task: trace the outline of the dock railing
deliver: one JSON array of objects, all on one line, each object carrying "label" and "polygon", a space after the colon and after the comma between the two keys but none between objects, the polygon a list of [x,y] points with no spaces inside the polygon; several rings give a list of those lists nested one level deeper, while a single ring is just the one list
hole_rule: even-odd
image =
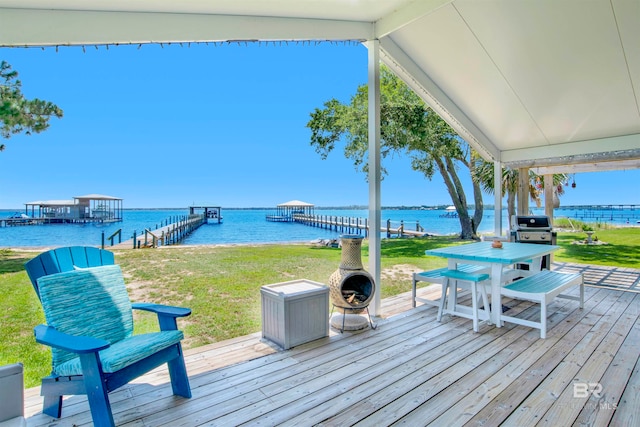
[{"label": "dock railing", "polygon": [[[118,239],[118,243],[122,243],[122,230],[121,228],[117,230],[111,235],[106,239],[110,241],[110,246],[114,246],[114,240],[117,235]],[[102,233],[102,242],[101,246],[103,250],[105,247],[105,235],[103,231]]]},{"label": "dock railing", "polygon": [[[319,215],[295,214],[293,217],[294,221],[306,225],[317,227],[348,234],[364,231],[366,237],[368,236],[369,230],[368,218],[347,217],[328,215]],[[397,221],[387,220],[386,225],[382,226],[380,231],[386,233],[387,237],[398,236],[423,236],[427,234],[417,219],[415,225],[407,226],[403,220]]]},{"label": "dock railing", "polygon": [[145,248],[153,248],[180,243],[195,230],[207,221],[204,214],[192,214],[181,216],[172,216],[155,225],[155,228],[151,227],[147,227],[140,231],[134,230],[131,239],[121,245],[124,247],[133,247],[134,249]]}]

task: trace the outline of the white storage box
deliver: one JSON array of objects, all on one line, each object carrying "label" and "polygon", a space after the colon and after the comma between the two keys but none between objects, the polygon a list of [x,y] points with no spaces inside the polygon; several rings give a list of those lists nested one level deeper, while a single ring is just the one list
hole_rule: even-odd
[{"label": "white storage box", "polygon": [[324,337],[329,336],[329,289],[326,285],[305,279],[261,286],[262,320],[262,337],[274,342],[285,349]]}]

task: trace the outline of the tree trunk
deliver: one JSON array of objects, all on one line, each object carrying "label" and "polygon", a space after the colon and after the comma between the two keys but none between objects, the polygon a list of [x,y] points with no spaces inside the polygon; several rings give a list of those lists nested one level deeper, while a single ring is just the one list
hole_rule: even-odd
[{"label": "tree trunk", "polygon": [[442,158],[434,157],[434,159],[442,176],[453,203],[456,209],[461,227],[460,239],[474,239],[474,233],[471,219],[469,215],[466,201],[466,197],[461,183],[455,171],[455,166],[450,158],[446,157],[443,163]]},{"label": "tree trunk", "polygon": [[[473,217],[472,226],[473,238],[478,238],[477,231],[481,223],[483,216],[484,211],[484,207],[481,187],[479,183],[472,179],[473,190],[474,194],[474,202],[475,208]],[[472,177],[474,172],[472,170],[474,163],[470,162],[469,166]]]}]

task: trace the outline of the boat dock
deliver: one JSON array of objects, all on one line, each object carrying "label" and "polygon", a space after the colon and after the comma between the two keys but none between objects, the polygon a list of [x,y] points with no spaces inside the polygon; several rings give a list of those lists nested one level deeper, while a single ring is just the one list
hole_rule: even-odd
[{"label": "boat dock", "polygon": [[[134,231],[131,238],[123,242],[120,241],[121,237],[121,229],[117,231],[106,239],[110,241],[110,248],[131,248],[135,249],[146,248],[155,248],[161,246],[165,246],[178,244],[203,224],[207,223],[207,217],[203,214],[189,214],[191,215],[181,217],[169,218],[164,226],[157,227],[153,230],[146,228],[140,232]],[[105,239],[103,236],[102,248],[105,248]],[[118,238],[118,243],[114,243],[116,238]]]},{"label": "boat dock", "polygon": [[[368,218],[362,218],[346,217],[326,215],[316,215],[294,214],[293,221],[301,224],[337,231],[343,233],[352,233],[360,231],[364,231],[366,236],[368,236],[369,228]],[[387,220],[385,225],[381,227],[380,231],[386,233],[387,237],[398,236],[396,237],[409,236],[416,236],[420,237],[428,234],[420,224],[418,220],[410,225],[403,221],[395,222]]]},{"label": "boat dock", "polygon": [[[275,214],[267,215],[266,220],[272,222],[293,222],[320,228],[336,231],[342,233],[354,233],[362,231],[368,236],[369,226],[367,218],[347,217],[315,214],[313,204],[297,200],[293,200],[288,202],[277,205]],[[396,237],[409,236],[423,236],[428,234],[417,220],[413,225],[404,224],[404,221],[395,221],[387,220],[386,226],[382,226],[380,231],[386,233],[387,237],[398,236]]]},{"label": "boat dock", "polygon": [[94,218],[52,218],[30,217],[24,218],[0,218],[0,227],[26,226],[33,225],[58,224],[79,224],[102,223],[118,222],[122,219]]}]

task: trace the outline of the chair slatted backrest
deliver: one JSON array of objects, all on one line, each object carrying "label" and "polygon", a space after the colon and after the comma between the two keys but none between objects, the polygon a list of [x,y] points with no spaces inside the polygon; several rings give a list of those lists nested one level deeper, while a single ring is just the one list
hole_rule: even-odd
[{"label": "chair slatted backrest", "polygon": [[84,268],[115,264],[114,254],[112,252],[94,247],[86,246],[72,246],[59,248],[47,251],[39,255],[26,263],[25,268],[38,297],[40,293],[38,288],[37,279],[43,276],[74,270],[76,268]]},{"label": "chair slatted backrest", "polygon": [[[87,336],[103,339],[113,344],[131,336],[133,332],[133,322],[132,309],[120,267],[116,265],[100,266],[102,267],[79,269],[40,277],[37,281],[40,291],[41,300],[47,324],[62,332],[77,336]],[[77,356],[72,353],[52,348],[54,372],[56,366]]]}]

